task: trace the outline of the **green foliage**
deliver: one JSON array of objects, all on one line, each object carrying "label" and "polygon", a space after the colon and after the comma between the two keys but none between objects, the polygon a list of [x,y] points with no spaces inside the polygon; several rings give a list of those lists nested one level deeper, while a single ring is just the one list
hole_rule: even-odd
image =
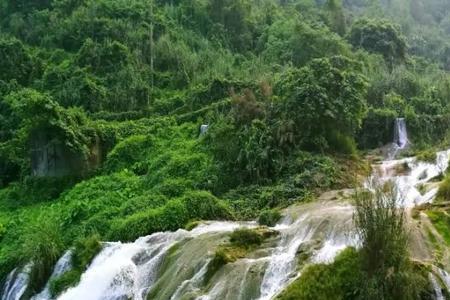
[{"label": "green foliage", "polygon": [[50,291],[52,295],[59,295],[66,290],[71,287],[75,285],[79,282],[81,273],[77,270],[70,270],[59,277],[51,280],[50,283]]},{"label": "green foliage", "polygon": [[219,200],[207,192],[201,191],[192,191],[179,198],[171,200],[163,206],[139,212],[115,223],[110,232],[110,238],[117,240],[127,241],[131,241],[141,236],[144,236],[159,231],[175,230],[184,227],[190,220],[197,219],[201,219],[205,220],[212,219],[229,219],[233,217],[227,206]]},{"label": "green foliage", "polygon": [[439,210],[432,210],[430,211],[426,211],[428,216],[439,233],[443,238],[447,244],[448,245],[450,245],[450,217],[447,211]]},{"label": "green foliage", "polygon": [[30,79],[33,68],[33,62],[29,52],[20,40],[13,38],[2,38],[0,35],[0,81],[8,82],[11,80],[16,80],[22,84],[26,84]]},{"label": "green foliage", "polygon": [[370,52],[379,53],[384,57],[388,64],[392,68],[394,64],[405,62],[407,45],[404,37],[394,25],[386,20],[363,19],[365,18],[355,21],[352,27],[348,37],[350,43],[357,48],[362,48]]},{"label": "green foliage", "polygon": [[[58,252],[74,246],[76,240],[96,234],[100,240],[115,239],[129,240],[160,230],[176,230],[192,220],[208,219],[257,218],[263,209],[264,224],[274,223],[277,215],[269,210],[299,201],[308,201],[323,190],[349,184],[348,174],[358,173],[347,156],[355,158],[359,147],[363,149],[377,147],[392,141],[392,128],[395,117],[406,117],[411,141],[418,147],[443,141],[450,127],[450,78],[445,70],[449,67],[449,5],[439,0],[416,0],[406,5],[400,0],[384,1],[379,5],[367,3],[374,1],[334,0],[321,1],[227,0],[159,1],[134,0],[64,1],[6,1],[0,1],[0,193],[0,280],[25,258],[17,249],[32,250],[23,238],[29,234],[48,243],[48,249],[36,241],[37,273],[36,287],[44,281]],[[90,178],[33,178],[31,163],[32,139],[43,133],[52,145],[59,145],[79,158],[79,166],[104,163],[97,172],[89,172]],[[87,254],[75,271],[68,273],[53,283],[55,294],[75,283],[91,257]],[[33,225],[40,219],[50,219],[56,230],[39,230]],[[210,124],[208,134],[199,137],[199,124]],[[232,257],[246,255],[241,246]],[[400,23],[399,27],[379,16]]]},{"label": "green foliage", "polygon": [[319,149],[326,149],[330,146],[327,137],[327,133],[336,130],[341,133],[352,136],[362,123],[366,107],[365,97],[366,83],[364,77],[347,67],[345,71],[339,66],[350,66],[355,62],[342,58],[320,59],[312,61],[307,67],[300,69],[290,69],[279,83],[276,90],[287,99],[284,106],[285,114],[293,120],[300,135],[301,144]]},{"label": "green foliage", "polygon": [[253,230],[249,229],[239,229],[231,233],[230,238],[230,242],[231,244],[239,247],[248,248],[259,245],[262,243],[262,239],[261,235]]},{"label": "green foliage", "polygon": [[450,201],[450,176],[446,175],[443,180],[439,185],[439,189],[437,193],[437,200],[442,201]]},{"label": "green foliage", "polygon": [[144,165],[143,167],[142,161],[145,161],[152,149],[154,143],[151,138],[141,135],[135,135],[137,136],[132,136],[118,143],[112,151],[108,153],[107,159],[104,166],[105,170],[109,172],[116,172],[122,170],[131,166],[131,168],[135,173],[144,175],[147,171]]},{"label": "green foliage", "polygon": [[398,199],[395,188],[389,184],[382,186],[373,184],[374,192],[364,191],[356,195],[355,199],[356,203],[355,224],[362,241],[361,258],[361,267],[364,277],[361,287],[361,294],[364,299],[414,299],[418,297],[422,287],[416,285],[414,275],[408,253],[408,238],[404,221],[404,211],[398,209]]},{"label": "green foliage", "polygon": [[21,256],[30,261],[24,261],[24,263],[33,262],[30,273],[29,290],[33,293],[39,292],[46,282],[51,274],[54,265],[57,261],[64,250],[64,244],[62,240],[61,228],[58,225],[54,219],[45,219],[42,217],[37,220],[36,224],[32,224],[28,229],[28,233],[23,238],[25,242],[24,243]]},{"label": "green foliage", "polygon": [[269,236],[263,234],[257,229],[250,229],[244,228],[242,229],[237,229],[231,233],[229,242],[218,247],[215,252],[213,257],[209,263],[207,269],[204,279],[206,285],[211,278],[220,268],[229,263],[235,262],[237,260],[245,257],[262,243],[264,239]]},{"label": "green foliage", "polygon": [[362,275],[360,269],[361,260],[360,255],[354,248],[348,248],[338,255],[333,263],[328,265],[324,264],[320,264],[309,266],[302,273],[301,277],[288,286],[277,298],[281,300],[303,300],[312,299],[316,300],[323,299],[344,299],[348,300],[353,299],[359,299],[360,289],[362,282]]},{"label": "green foliage", "polygon": [[425,162],[434,163],[436,162],[437,156],[436,152],[432,149],[428,150],[427,150],[419,152],[416,156],[416,159],[419,161]]},{"label": "green foliage", "polygon": [[281,218],[282,217],[280,212],[276,209],[271,209],[273,210],[265,210],[261,212],[258,219],[258,223],[261,225],[263,225],[271,227],[275,226],[277,223]]}]

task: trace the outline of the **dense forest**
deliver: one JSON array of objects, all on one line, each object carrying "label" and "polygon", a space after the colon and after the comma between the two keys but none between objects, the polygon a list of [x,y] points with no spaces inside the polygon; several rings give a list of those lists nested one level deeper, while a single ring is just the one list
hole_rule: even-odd
[{"label": "dense forest", "polygon": [[[450,2],[446,0],[44,0],[0,0],[0,283],[16,267],[32,262],[29,285],[23,299],[39,292],[47,281],[57,260],[69,248],[74,248],[73,269],[50,284],[53,296],[74,285],[101,247],[100,240],[129,242],[153,233],[191,227],[201,220],[259,220],[263,225],[274,225],[280,218],[280,210],[292,204],[314,201],[323,191],[355,187],[370,171],[364,156],[375,153],[394,139],[393,124],[398,117],[406,119],[411,146],[403,155],[419,155],[425,160],[450,143]],[[400,233],[398,239],[385,247],[391,256],[375,275],[366,272],[364,251],[346,250],[333,264],[306,270],[306,282],[296,282],[282,295],[283,299],[428,299],[421,266],[411,265],[404,250],[394,248],[405,242]],[[433,219],[450,248],[450,218],[447,212],[434,212]],[[444,185],[440,191],[441,200],[450,200]],[[316,278],[328,278],[329,285],[317,285]],[[365,275],[371,278],[367,287],[360,281]],[[360,223],[370,217],[359,211]],[[367,204],[367,196],[362,195],[358,203]],[[450,177],[443,182],[450,192]],[[385,272],[395,272],[387,280]]]}]

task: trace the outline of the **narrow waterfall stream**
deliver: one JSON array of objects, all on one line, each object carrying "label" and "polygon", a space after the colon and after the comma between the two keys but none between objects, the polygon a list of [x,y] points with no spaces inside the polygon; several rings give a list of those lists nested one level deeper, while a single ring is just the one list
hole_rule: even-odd
[{"label": "narrow waterfall stream", "polygon": [[406,125],[406,122],[404,118],[398,118],[395,120],[394,129],[394,143],[397,144],[400,149],[402,149],[406,147],[409,142],[408,137]]},{"label": "narrow waterfall stream", "polygon": [[[140,238],[133,243],[107,242],[82,276],[78,285],[66,291],[56,299],[63,300],[115,300],[134,299],[139,300],[150,299],[173,300],[182,299],[215,300],[227,299],[234,300],[271,300],[290,283],[301,275],[302,266],[311,263],[331,263],[339,252],[349,246],[358,246],[359,242],[354,230],[352,217],[355,210],[348,202],[336,200],[295,205],[285,210],[281,221],[275,227],[268,229],[276,233],[265,241],[257,250],[253,251],[246,257],[224,265],[214,273],[208,275],[208,268],[217,248],[227,242],[231,232],[239,228],[257,228],[256,222],[205,222],[190,231],[180,229],[175,232],[161,232]],[[397,186],[404,207],[409,208],[432,201],[437,193],[436,184],[424,189],[419,187],[427,186],[433,178],[441,174],[448,167],[450,150],[437,153],[437,160],[433,163],[420,162],[413,158],[384,161],[375,167],[373,176],[382,181],[392,181]],[[3,288],[1,300],[21,300],[27,286],[30,264],[22,269],[16,269],[9,275]],[[450,289],[450,276],[445,270],[436,268],[430,275],[430,282],[434,287],[436,299],[444,299],[441,288]],[[70,250],[56,264],[52,278],[56,278],[70,269]],[[399,120],[398,145],[406,145],[407,141],[406,129]],[[48,283],[43,291],[31,299],[35,300],[52,300]]]}]

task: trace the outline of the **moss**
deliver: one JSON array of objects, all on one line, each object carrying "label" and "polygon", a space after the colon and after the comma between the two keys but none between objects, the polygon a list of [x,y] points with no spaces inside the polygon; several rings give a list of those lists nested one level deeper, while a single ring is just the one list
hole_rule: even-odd
[{"label": "moss", "polygon": [[261,234],[255,230],[247,229],[238,229],[231,233],[230,237],[230,241],[231,245],[244,248],[250,248],[255,246],[259,246],[262,242],[263,238]]},{"label": "moss", "polygon": [[433,163],[436,161],[437,157],[437,155],[435,151],[433,150],[425,150],[420,152],[419,152],[416,157],[417,160],[419,161]]},{"label": "moss", "polygon": [[436,229],[448,245],[450,245],[450,217],[446,211],[436,210],[432,210],[434,211],[428,211],[427,214]]},{"label": "moss", "polygon": [[450,176],[446,176],[442,182],[440,183],[439,188],[437,195],[437,201],[450,201]]},{"label": "moss", "polygon": [[258,223],[261,225],[263,225],[271,227],[276,225],[276,224],[281,218],[282,217],[280,212],[276,209],[271,209],[273,210],[266,210],[262,211],[258,219]]},{"label": "moss", "polygon": [[220,268],[229,263],[235,262],[239,259],[244,258],[262,243],[264,239],[268,238],[271,234],[265,234],[264,232],[257,229],[238,229],[231,233],[229,242],[226,244],[218,247],[212,259],[208,265],[208,268],[204,278],[204,283],[207,284],[212,277]]},{"label": "moss", "polygon": [[185,225],[184,229],[188,231],[190,231],[194,229],[201,224],[201,221],[197,220],[192,220],[194,221],[190,221]]}]

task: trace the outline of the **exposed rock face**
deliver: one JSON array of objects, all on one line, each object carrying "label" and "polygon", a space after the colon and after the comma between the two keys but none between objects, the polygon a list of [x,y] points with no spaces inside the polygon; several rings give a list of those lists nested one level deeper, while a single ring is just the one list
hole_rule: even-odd
[{"label": "exposed rock face", "polygon": [[91,145],[88,159],[85,159],[81,154],[75,153],[68,148],[62,141],[52,136],[52,132],[39,131],[30,139],[31,147],[31,170],[33,176],[42,177],[57,177],[73,175],[82,175],[88,170],[97,168],[101,162],[101,149],[99,141],[97,140]]}]

